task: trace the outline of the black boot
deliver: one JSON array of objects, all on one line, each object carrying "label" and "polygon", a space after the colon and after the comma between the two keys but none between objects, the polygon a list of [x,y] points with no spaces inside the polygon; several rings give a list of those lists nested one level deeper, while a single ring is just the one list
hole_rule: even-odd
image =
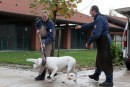
[{"label": "black boot", "polygon": [[45,78],[46,73],[46,69],[44,69],[44,71],[34,79],[37,81],[44,80]]},{"label": "black boot", "polygon": [[94,74],[93,75],[89,75],[90,80],[91,79],[95,79],[93,80],[97,81],[99,80],[99,76],[98,76]]},{"label": "black boot", "polygon": [[97,69],[96,69],[94,74],[93,75],[89,75],[90,80],[91,79],[95,79],[93,80],[97,81],[99,80],[99,75],[101,74],[101,70]]},{"label": "black boot", "polygon": [[107,86],[112,87],[113,85],[113,75],[106,75],[106,81],[104,81],[104,82],[99,84],[99,86]]},{"label": "black boot", "polygon": [[99,84],[99,86],[102,86],[113,87],[113,82],[109,82],[105,81],[104,82]]}]

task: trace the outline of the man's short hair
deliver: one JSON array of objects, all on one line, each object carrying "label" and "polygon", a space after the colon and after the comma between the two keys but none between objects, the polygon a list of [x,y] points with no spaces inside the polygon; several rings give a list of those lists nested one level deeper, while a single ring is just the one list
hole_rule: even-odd
[{"label": "man's short hair", "polygon": [[41,13],[42,16],[45,12],[48,16],[49,15],[49,11],[48,10],[43,10]]},{"label": "man's short hair", "polygon": [[99,12],[99,9],[97,5],[93,5],[91,8],[92,12],[94,10],[97,12]]}]

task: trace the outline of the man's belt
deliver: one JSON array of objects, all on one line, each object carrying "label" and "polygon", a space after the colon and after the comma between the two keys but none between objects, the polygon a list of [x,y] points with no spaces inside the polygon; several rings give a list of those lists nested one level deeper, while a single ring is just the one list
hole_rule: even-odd
[{"label": "man's belt", "polygon": [[41,39],[46,39],[48,37],[41,37]]}]

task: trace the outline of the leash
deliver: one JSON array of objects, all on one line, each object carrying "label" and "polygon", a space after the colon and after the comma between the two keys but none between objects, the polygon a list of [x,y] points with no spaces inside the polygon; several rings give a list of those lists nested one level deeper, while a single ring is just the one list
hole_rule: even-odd
[{"label": "leash", "polygon": [[42,43],[41,36],[39,33],[40,45],[42,45],[40,46],[41,48],[41,51],[43,55],[42,56],[42,65],[45,66],[46,64],[46,58],[45,47],[42,47],[41,46],[43,45]]}]

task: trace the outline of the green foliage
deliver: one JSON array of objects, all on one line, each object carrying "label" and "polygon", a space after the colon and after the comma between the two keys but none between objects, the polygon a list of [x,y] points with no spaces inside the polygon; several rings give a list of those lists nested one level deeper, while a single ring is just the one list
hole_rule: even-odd
[{"label": "green foliage", "polygon": [[[15,51],[11,52],[0,52],[0,63],[18,64],[27,65],[32,65],[32,63],[26,62],[26,59],[29,58],[36,58],[41,57],[41,53],[37,51]],[[60,56],[71,56],[75,58],[76,58],[77,62],[77,67],[81,68],[82,67],[88,67],[95,66],[95,59],[97,51],[95,50],[60,50]],[[124,63],[122,56],[121,45],[115,46],[113,43],[111,46],[111,52],[113,60],[113,64],[116,65],[120,65]],[[55,51],[55,56],[57,53],[57,51]]]},{"label": "green foliage", "polygon": [[[32,63],[26,61],[27,58],[36,58],[41,57],[41,53],[37,51],[16,51],[18,52],[14,51],[12,52],[0,52],[0,63],[4,63],[15,64],[28,65],[32,65]],[[70,56],[74,57],[77,61],[77,65],[79,68],[83,67],[87,67],[94,66],[95,64],[95,62],[96,50],[61,50],[60,52],[60,56]],[[57,51],[55,51],[55,56],[57,53]]]},{"label": "green foliage", "polygon": [[17,52],[14,51],[12,52],[0,52],[0,63],[5,63],[14,64],[18,64],[25,65],[23,64],[27,65],[32,63],[30,63],[26,62],[26,59],[29,58],[36,58],[41,57],[38,55],[42,54],[40,52],[32,51],[15,51]]},{"label": "green foliage", "polygon": [[65,50],[64,51],[60,51],[60,56],[64,56],[68,55],[73,57],[76,58],[77,62],[77,66],[80,67],[88,67],[95,66],[95,62],[96,58],[95,59],[96,55],[96,52],[97,54],[96,50],[67,50],[69,51]]},{"label": "green foliage", "polygon": [[31,11],[35,14],[39,13],[40,10],[49,10],[50,12],[50,17],[55,18],[54,16],[58,15],[63,16],[66,18],[70,18],[76,11],[77,5],[78,4],[83,1],[81,0],[30,0],[31,2],[30,6],[31,6],[32,9],[33,7],[33,11]]},{"label": "green foliage", "polygon": [[121,49],[121,45],[116,45],[116,47],[114,43],[112,43],[111,46],[111,53],[113,61],[113,64],[116,65],[122,65],[124,63],[123,58],[122,50]]}]

